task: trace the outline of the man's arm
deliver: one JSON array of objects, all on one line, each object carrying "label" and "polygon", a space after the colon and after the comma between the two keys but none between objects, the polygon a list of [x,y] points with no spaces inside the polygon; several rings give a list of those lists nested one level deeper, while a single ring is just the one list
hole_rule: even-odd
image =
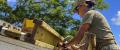
[{"label": "man's arm", "polygon": [[66,47],[68,47],[74,44],[76,44],[80,42],[84,36],[84,33],[89,29],[90,25],[89,23],[87,23],[83,24],[80,28],[79,26],[79,30],[77,34],[70,42],[66,44]]}]

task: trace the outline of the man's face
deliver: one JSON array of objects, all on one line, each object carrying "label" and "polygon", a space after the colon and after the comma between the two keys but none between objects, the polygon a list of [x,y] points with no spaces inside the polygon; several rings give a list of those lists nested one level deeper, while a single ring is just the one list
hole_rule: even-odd
[{"label": "man's face", "polygon": [[78,13],[79,15],[83,15],[83,13],[85,10],[86,6],[82,4],[80,5],[78,5],[75,10],[75,13]]},{"label": "man's face", "polygon": [[79,9],[80,9],[82,5],[77,5],[74,10],[75,13],[79,13]]}]

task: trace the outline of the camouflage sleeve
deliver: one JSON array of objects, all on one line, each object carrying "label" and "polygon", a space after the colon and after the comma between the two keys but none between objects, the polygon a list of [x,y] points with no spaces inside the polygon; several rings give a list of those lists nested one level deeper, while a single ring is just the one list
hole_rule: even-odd
[{"label": "camouflage sleeve", "polygon": [[93,19],[93,13],[92,12],[88,12],[88,14],[87,12],[82,21],[82,24],[88,23],[91,24]]}]

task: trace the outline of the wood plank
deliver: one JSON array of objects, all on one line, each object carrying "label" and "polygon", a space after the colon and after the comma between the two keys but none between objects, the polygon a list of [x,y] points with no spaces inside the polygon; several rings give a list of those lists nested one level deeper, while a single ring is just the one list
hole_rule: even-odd
[{"label": "wood plank", "polygon": [[57,32],[46,23],[43,21],[42,22],[41,27],[42,27],[53,34],[54,35],[62,40],[64,40],[64,38]]},{"label": "wood plank", "polygon": [[[3,43],[7,45],[11,45],[9,47],[11,47],[11,46],[16,46],[17,47],[18,46],[19,47],[25,48],[30,50],[54,50],[49,48],[44,48],[39,46],[39,47],[29,43],[27,43],[19,40],[11,39],[11,38],[5,37],[0,35],[0,44]],[[0,45],[0,46],[4,46],[4,45]],[[5,49],[5,48],[1,48],[1,49]],[[7,50],[11,50],[6,48]],[[16,48],[14,47],[13,49]],[[12,48],[11,49],[12,49]]]}]

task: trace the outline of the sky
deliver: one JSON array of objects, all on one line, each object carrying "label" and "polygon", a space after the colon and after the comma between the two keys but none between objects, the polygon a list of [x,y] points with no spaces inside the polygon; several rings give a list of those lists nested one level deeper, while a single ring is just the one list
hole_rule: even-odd
[{"label": "sky", "polygon": [[120,1],[120,0],[113,0],[115,1],[111,0],[105,0],[109,5],[109,6],[108,10],[101,11],[102,14],[103,12],[103,14],[107,19],[111,27],[113,33],[115,37],[117,43],[120,47],[120,5],[119,7],[120,3],[119,5]]},{"label": "sky", "polygon": [[15,8],[12,9],[17,8],[15,7],[16,5],[16,0],[7,0],[8,5]]},{"label": "sky", "polygon": [[[113,33],[116,41],[119,46],[120,46],[120,3],[119,5],[120,1],[120,0],[105,0],[105,2],[109,4],[109,8],[101,11],[99,10],[106,18],[111,27]],[[8,4],[13,7],[15,6],[16,0],[8,0]],[[75,19],[80,19],[79,15],[78,14],[74,14],[73,17]]]}]

